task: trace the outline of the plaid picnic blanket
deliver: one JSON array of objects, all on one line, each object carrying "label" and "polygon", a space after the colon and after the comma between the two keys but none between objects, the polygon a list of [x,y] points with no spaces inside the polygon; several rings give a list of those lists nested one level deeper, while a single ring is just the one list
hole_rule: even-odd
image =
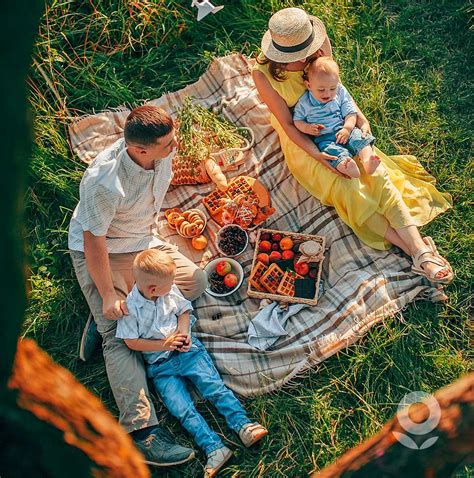
[{"label": "plaid picnic blanket", "polygon": [[[199,319],[195,327],[196,334],[206,346],[228,386],[245,397],[273,391],[359,339],[375,324],[399,313],[409,303],[418,297],[434,301],[444,299],[443,291],[432,287],[424,279],[411,273],[409,261],[403,255],[388,251],[376,251],[364,245],[339,218],[332,208],[324,206],[300,186],[287,169],[280,147],[277,134],[270,125],[269,110],[259,99],[250,74],[251,61],[238,53],[215,60],[198,81],[176,92],[167,94],[148,103],[160,106],[174,115],[185,97],[190,96],[203,106],[221,109],[236,125],[251,127],[255,134],[255,145],[244,164],[228,177],[243,174],[259,178],[271,192],[272,202],[277,211],[264,226],[270,228],[325,236],[328,248],[323,267],[324,292],[317,306],[304,309],[286,323],[287,336],[280,339],[269,350],[260,351],[250,346],[246,340],[249,323],[259,310],[259,301],[248,297],[246,280],[238,292],[225,299],[217,299],[205,294],[195,302],[195,311]],[[122,128],[129,110],[125,108],[80,118],[70,125],[71,146],[81,159],[88,162],[122,135]],[[206,234],[210,239],[206,252],[194,250],[188,240],[182,238],[169,228],[162,216],[159,222],[160,235],[168,241],[179,246],[181,252],[201,266],[218,255],[213,240],[219,227],[212,221],[208,222]],[[211,184],[170,187],[162,209],[199,207],[204,210],[200,200],[214,188]],[[247,278],[251,267],[253,248],[249,247],[239,259]]]}]

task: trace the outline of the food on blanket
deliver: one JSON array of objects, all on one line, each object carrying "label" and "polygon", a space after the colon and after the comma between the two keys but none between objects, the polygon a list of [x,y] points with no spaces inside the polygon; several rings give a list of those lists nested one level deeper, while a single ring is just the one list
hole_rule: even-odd
[{"label": "food on blanket", "polygon": [[170,227],[178,232],[182,236],[188,238],[193,238],[200,235],[204,229],[206,224],[206,218],[203,212],[197,209],[192,209],[182,212],[178,207],[165,211],[165,217]]},{"label": "food on blanket", "polygon": [[279,243],[281,241],[282,237],[282,235],[278,233],[274,233],[273,235],[272,233],[272,241],[275,242]]},{"label": "food on blanket", "polygon": [[308,277],[312,279],[316,279],[318,275],[318,268],[313,267],[309,269]]},{"label": "food on blanket", "polygon": [[216,265],[216,273],[220,276],[224,276],[231,272],[232,267],[230,263],[230,262],[223,260]]},{"label": "food on blanket", "polygon": [[284,273],[280,267],[276,264],[271,264],[267,271],[266,270],[260,279],[260,283],[268,292],[272,293],[276,293],[278,287],[283,277]]},{"label": "food on blanket", "polygon": [[210,158],[205,161],[205,168],[212,182],[214,182],[219,190],[226,191],[228,187],[227,177],[223,173],[221,167],[212,159]]},{"label": "food on blanket", "polygon": [[193,248],[197,250],[201,250],[205,249],[208,243],[208,242],[205,236],[204,235],[200,235],[198,236],[193,238],[192,240],[192,244]]},{"label": "food on blanket", "polygon": [[269,257],[270,263],[276,262],[282,259],[282,256],[280,252],[276,251],[272,251]]},{"label": "food on blanket", "polygon": [[272,247],[272,245],[269,241],[265,240],[264,240],[260,242],[259,247],[259,251],[263,252],[267,252],[271,251]]},{"label": "food on blanket", "polygon": [[289,237],[285,237],[281,239],[279,243],[280,247],[281,250],[283,251],[292,249],[293,245],[293,242]]},{"label": "food on blanket", "polygon": [[225,226],[219,231],[217,238],[217,245],[219,250],[224,254],[228,256],[235,256],[243,252],[247,246],[248,242],[248,236],[246,232],[240,226],[233,224]]},{"label": "food on blanket", "polygon": [[284,250],[282,253],[282,259],[285,260],[290,260],[294,258],[295,257],[295,253],[291,250]]},{"label": "food on blanket", "polygon": [[318,255],[321,251],[322,250],[321,245],[315,241],[306,241],[300,245],[300,252],[305,255],[310,256],[314,256]]},{"label": "food on blanket", "polygon": [[210,194],[203,198],[203,202],[212,217],[218,224],[223,225],[231,223],[235,223],[245,229],[261,223],[268,217],[275,212],[275,209],[270,207],[270,199],[268,191],[265,188],[258,180],[245,176],[239,176],[231,180],[226,190],[222,191],[218,189],[214,190]]},{"label": "food on blanket", "polygon": [[261,241],[270,241],[271,239],[271,234],[269,233],[262,233],[260,237]]},{"label": "food on blanket", "polygon": [[278,242],[274,242],[271,247],[272,251],[279,251],[280,249],[279,243]]},{"label": "food on blanket", "polygon": [[249,278],[249,283],[253,289],[260,292],[264,292],[265,290],[261,284],[260,280],[262,276],[268,269],[267,265],[259,261],[258,260],[252,271]]},{"label": "food on blanket", "polygon": [[295,263],[294,268],[296,273],[300,274],[301,276],[305,276],[308,274],[309,270],[309,266],[307,262],[301,262],[299,263]]},{"label": "food on blanket", "polygon": [[224,281],[224,277],[216,273],[218,272],[214,272],[210,274],[209,279],[209,284],[211,291],[216,292],[214,293],[222,294],[230,292],[235,286],[233,287],[229,287],[225,285]]},{"label": "food on blanket", "polygon": [[269,260],[269,255],[266,253],[259,253],[257,256],[257,260],[266,265],[269,265],[270,259]]},{"label": "food on blanket", "polygon": [[295,293],[295,283],[296,279],[302,279],[304,278],[292,270],[285,272],[279,285],[278,284],[277,293],[281,295],[294,297]]},{"label": "food on blanket", "polygon": [[227,287],[231,289],[235,287],[236,287],[237,283],[238,283],[238,279],[236,275],[232,273],[228,273],[224,278],[224,283]]}]

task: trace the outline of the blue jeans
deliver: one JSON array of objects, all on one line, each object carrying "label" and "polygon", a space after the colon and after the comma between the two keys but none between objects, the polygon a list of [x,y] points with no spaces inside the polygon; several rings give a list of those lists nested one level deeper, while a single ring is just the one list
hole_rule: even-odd
[{"label": "blue jeans", "polygon": [[376,139],[368,133],[365,138],[362,138],[362,133],[359,128],[355,127],[351,133],[347,143],[345,145],[336,143],[336,137],[334,133],[327,134],[315,137],[314,140],[320,151],[338,157],[338,160],[330,160],[329,163],[335,168],[343,161],[356,155],[365,147],[374,143]]},{"label": "blue jeans", "polygon": [[211,430],[209,426],[197,410],[187,387],[186,381],[188,380],[196,387],[203,397],[210,400],[218,411],[225,417],[228,427],[237,432],[246,424],[251,422],[242,406],[231,390],[225,386],[207,351],[199,340],[193,336],[193,346],[189,352],[174,352],[167,358],[162,361],[147,366],[147,373],[152,380],[163,402],[172,415],[176,417],[187,431],[191,434],[200,448],[208,455],[213,451],[224,446],[223,442],[217,434]]}]

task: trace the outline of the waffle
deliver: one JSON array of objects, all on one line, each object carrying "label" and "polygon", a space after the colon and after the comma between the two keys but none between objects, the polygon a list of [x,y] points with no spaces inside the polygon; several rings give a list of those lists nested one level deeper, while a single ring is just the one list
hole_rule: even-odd
[{"label": "waffle", "polygon": [[218,189],[216,189],[203,198],[203,202],[212,217],[217,217],[221,214],[223,209],[223,205],[221,199],[225,198],[227,197],[226,192],[223,192]]},{"label": "waffle", "polygon": [[276,264],[271,264],[267,271],[264,273],[260,279],[260,283],[268,292],[272,293],[276,293],[279,285],[282,280],[284,273],[282,269]]},{"label": "waffle", "polygon": [[285,272],[281,281],[277,289],[277,293],[280,295],[294,297],[295,293],[295,279],[303,279],[302,276],[293,271]]},{"label": "waffle", "polygon": [[263,274],[267,271],[268,267],[266,265],[259,261],[257,261],[256,265],[255,265],[249,278],[249,282],[253,289],[258,291],[261,292],[265,292],[265,290],[262,286],[260,282],[260,280]]}]

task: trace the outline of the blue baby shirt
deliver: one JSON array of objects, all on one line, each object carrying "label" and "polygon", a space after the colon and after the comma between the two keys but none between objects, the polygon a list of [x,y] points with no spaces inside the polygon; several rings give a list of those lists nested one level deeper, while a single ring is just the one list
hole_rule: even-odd
[{"label": "blue baby shirt", "polygon": [[337,89],[335,98],[329,102],[323,103],[319,101],[312,95],[310,91],[306,91],[298,101],[295,107],[293,118],[296,121],[303,121],[313,124],[321,124],[325,126],[325,129],[320,131],[321,135],[333,134],[340,130],[344,124],[344,119],[347,115],[357,113],[355,104],[351,96],[344,86],[339,83]]}]

